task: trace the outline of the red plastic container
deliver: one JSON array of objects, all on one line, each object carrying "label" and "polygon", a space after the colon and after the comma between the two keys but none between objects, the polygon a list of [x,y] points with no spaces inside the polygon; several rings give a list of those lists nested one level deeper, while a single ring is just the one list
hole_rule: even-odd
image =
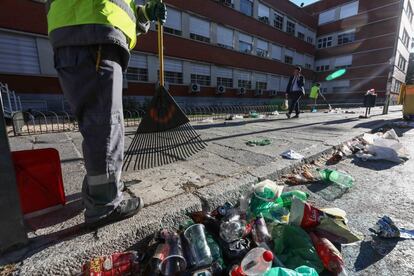
[{"label": "red plastic container", "polygon": [[49,148],[47,149],[41,149],[20,151],[12,152],[12,159],[13,159],[17,182],[23,214],[27,214],[42,210],[59,205],[63,205],[66,203],[63,184],[61,167],[59,154],[56,149]]}]

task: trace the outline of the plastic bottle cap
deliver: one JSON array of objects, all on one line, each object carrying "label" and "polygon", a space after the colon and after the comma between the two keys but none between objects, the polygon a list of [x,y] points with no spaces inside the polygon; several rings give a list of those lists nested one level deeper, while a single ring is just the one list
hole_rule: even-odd
[{"label": "plastic bottle cap", "polygon": [[273,261],[273,257],[274,257],[272,252],[268,250],[264,252],[263,255],[263,259],[267,262],[271,262]]}]

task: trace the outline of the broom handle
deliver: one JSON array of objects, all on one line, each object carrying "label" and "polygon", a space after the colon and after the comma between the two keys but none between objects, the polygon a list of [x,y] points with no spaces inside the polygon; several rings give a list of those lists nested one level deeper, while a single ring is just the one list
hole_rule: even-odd
[{"label": "broom handle", "polygon": [[164,87],[164,54],[163,35],[163,26],[159,20],[158,22],[158,46],[159,62],[160,66],[159,71],[160,87]]}]

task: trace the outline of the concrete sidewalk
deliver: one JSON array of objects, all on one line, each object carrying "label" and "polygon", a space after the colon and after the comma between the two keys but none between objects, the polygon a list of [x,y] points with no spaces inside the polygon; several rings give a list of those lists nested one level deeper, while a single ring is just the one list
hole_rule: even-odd
[{"label": "concrete sidewalk", "polygon": [[[142,196],[146,204],[144,210],[132,218],[103,228],[95,232],[87,232],[83,227],[83,211],[79,193],[84,173],[81,149],[81,137],[79,133],[66,133],[12,138],[10,142],[13,150],[53,147],[58,149],[61,156],[65,187],[68,203],[64,208],[47,215],[28,220],[31,242],[27,248],[0,257],[0,265],[20,261],[18,268],[23,275],[70,275],[80,270],[81,264],[92,256],[132,248],[145,238],[162,227],[175,227],[186,218],[185,214],[190,211],[213,208],[227,201],[236,201],[240,194],[262,178],[276,179],[286,172],[301,164],[301,162],[282,159],[280,154],[286,150],[293,149],[305,156],[307,160],[318,157],[321,153],[331,150],[332,147],[379,126],[388,121],[402,117],[400,108],[393,108],[389,115],[380,116],[381,110],[376,108],[371,119],[357,119],[365,110],[349,110],[356,113],[328,113],[305,114],[299,119],[286,120],[283,114],[270,120],[249,120],[241,122],[219,122],[212,124],[194,124],[208,145],[206,150],[185,161],[172,164],[162,167],[123,175],[125,183],[138,195]],[[245,144],[248,140],[271,139],[272,145],[263,147],[250,147]],[[127,145],[133,139],[134,129],[127,129]]]}]

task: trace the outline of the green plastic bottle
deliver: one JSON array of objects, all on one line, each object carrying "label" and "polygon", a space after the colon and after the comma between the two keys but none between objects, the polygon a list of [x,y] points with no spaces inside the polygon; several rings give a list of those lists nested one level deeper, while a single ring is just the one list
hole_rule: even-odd
[{"label": "green plastic bottle", "polygon": [[309,194],[306,194],[308,193],[297,190],[292,191],[283,193],[282,193],[280,197],[275,200],[276,204],[278,204],[280,206],[290,209],[292,202],[293,196],[294,196],[304,201],[305,201],[309,198]]},{"label": "green plastic bottle", "polygon": [[334,170],[326,169],[322,170],[319,170],[319,174],[322,180],[326,182],[331,182],[335,183],[340,186],[346,188],[351,188],[353,185],[354,181],[355,181],[353,177],[345,173]]}]

